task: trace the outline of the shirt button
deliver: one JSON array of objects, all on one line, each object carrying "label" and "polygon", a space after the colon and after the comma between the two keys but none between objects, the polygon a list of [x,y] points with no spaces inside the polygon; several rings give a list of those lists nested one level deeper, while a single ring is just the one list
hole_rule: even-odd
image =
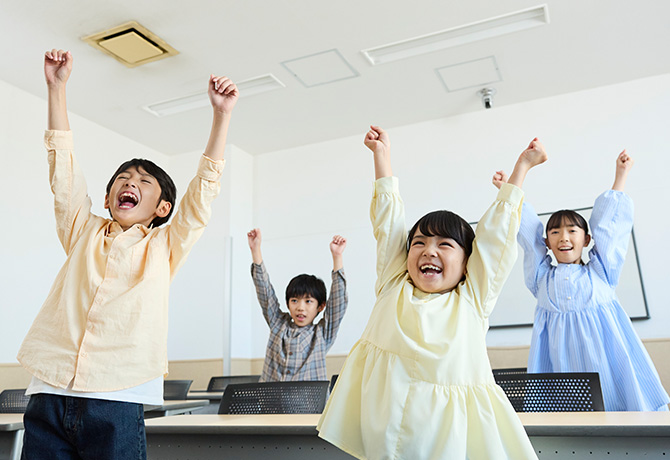
[{"label": "shirt button", "polygon": [[87,354],[85,354],[87,353],[82,351],[80,354],[80,355],[82,358],[86,357]]},{"label": "shirt button", "polygon": [[290,375],[291,373],[290,369],[289,371],[288,369],[286,373]]},{"label": "shirt button", "polygon": [[565,280],[569,280],[570,278],[569,277],[565,277]]},{"label": "shirt button", "polygon": [[568,295],[567,300],[571,300],[571,296],[569,296]]},{"label": "shirt button", "polygon": [[293,352],[289,352],[289,356],[292,356],[293,354]]}]

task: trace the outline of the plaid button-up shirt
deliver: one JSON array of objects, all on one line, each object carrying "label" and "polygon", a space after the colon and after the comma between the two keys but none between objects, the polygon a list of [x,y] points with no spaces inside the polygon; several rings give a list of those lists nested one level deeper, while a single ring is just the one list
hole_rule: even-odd
[{"label": "plaid button-up shirt", "polygon": [[293,322],[290,314],[280,311],[280,304],[263,263],[251,265],[251,271],[258,299],[265,319],[270,329],[270,333],[262,375],[260,382],[302,380],[327,380],[325,355],[334,342],[348,303],[348,296],[346,290],[346,280],[343,269],[332,272],[332,284],[323,317],[318,323],[300,327]]}]

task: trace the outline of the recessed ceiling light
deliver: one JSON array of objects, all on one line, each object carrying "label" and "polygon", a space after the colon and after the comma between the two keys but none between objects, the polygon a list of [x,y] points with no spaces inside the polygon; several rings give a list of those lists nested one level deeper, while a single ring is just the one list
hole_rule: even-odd
[{"label": "recessed ceiling light", "polygon": [[548,24],[549,20],[547,4],[539,6],[449,29],[361,51],[372,65],[376,65],[461,45],[542,25]]},{"label": "recessed ceiling light", "polygon": [[302,84],[306,87],[312,87],[335,82],[351,78],[358,77],[359,73],[348,63],[337,49],[333,49],[321,52],[282,62],[281,64]]},{"label": "recessed ceiling light", "polygon": [[435,69],[436,73],[443,83],[447,91],[450,92],[475,87],[479,87],[493,83],[500,82],[502,79],[494,55],[488,57],[455,64]]},{"label": "recessed ceiling light", "polygon": [[[142,107],[147,111],[158,117],[179,113],[194,109],[205,107],[210,105],[209,99],[207,93],[200,92],[188,96],[167,100]],[[236,83],[241,97],[245,97],[285,87],[285,85],[272,74],[266,74]]]},{"label": "recessed ceiling light", "polygon": [[128,67],[134,67],[178,54],[176,50],[150,31],[135,21],[131,21],[108,30],[91,35],[82,38],[85,42],[111,56]]}]

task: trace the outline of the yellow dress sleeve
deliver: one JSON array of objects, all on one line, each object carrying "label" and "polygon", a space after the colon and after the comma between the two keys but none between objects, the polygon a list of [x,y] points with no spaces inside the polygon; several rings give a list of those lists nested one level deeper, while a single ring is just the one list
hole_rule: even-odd
[{"label": "yellow dress sleeve", "polygon": [[504,284],[510,273],[517,257],[517,244],[516,239],[520,223],[523,190],[511,184],[503,184],[495,201],[477,224],[473,246],[473,251],[466,265],[466,278],[463,288],[463,293],[469,297],[470,303],[474,305],[482,317],[487,318],[491,313]]}]

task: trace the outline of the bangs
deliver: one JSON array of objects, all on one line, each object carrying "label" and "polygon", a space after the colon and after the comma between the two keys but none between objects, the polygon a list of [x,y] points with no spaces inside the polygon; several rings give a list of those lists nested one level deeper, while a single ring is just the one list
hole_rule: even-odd
[{"label": "bangs", "polygon": [[569,210],[560,210],[551,215],[546,226],[546,233],[553,229],[563,226],[576,226],[582,229],[588,235],[588,225],[585,219],[580,214],[575,211]]},{"label": "bangs", "polygon": [[425,215],[415,224],[408,234],[407,247],[408,251],[413,238],[418,229],[424,235],[429,237],[438,236],[452,239],[462,247],[469,258],[472,252],[472,243],[474,239],[474,232],[472,228],[466,221],[456,214],[449,211],[441,210],[443,211],[435,211]]}]

